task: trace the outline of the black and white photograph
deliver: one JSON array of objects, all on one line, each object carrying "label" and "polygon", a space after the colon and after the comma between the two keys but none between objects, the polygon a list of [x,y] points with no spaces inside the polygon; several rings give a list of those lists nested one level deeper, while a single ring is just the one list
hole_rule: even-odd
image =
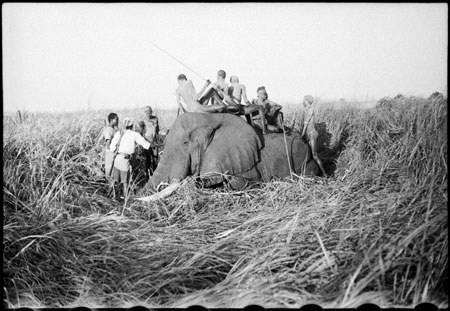
[{"label": "black and white photograph", "polygon": [[312,305],[336,309],[375,305],[381,308],[449,308],[448,259],[448,105],[448,3],[298,3],[294,2],[172,3],[53,3],[8,3],[2,3],[3,171],[3,307],[9,309],[86,308],[186,308],[197,305],[206,309],[250,307],[294,309]]}]

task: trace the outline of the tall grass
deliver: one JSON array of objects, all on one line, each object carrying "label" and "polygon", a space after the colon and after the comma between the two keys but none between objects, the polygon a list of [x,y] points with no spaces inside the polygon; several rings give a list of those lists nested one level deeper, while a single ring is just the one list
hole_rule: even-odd
[{"label": "tall grass", "polygon": [[[185,307],[196,304],[208,307],[243,307],[250,304],[259,304],[265,307],[299,307],[308,303],[316,303],[326,307],[356,307],[365,302],[373,302],[383,307],[416,305],[421,302],[432,302],[441,307],[447,306],[448,293],[447,158],[447,102],[411,98],[397,102],[391,107],[362,108],[351,104],[322,103],[317,107],[320,153],[332,178],[298,178],[273,181],[245,191],[197,188],[192,179],[171,197],[148,205],[131,201],[122,206],[106,196],[106,184],[97,171],[102,162],[98,138],[107,113],[83,115],[31,115],[22,123],[4,119],[4,229],[4,257],[3,264],[5,301],[9,307],[71,307],[80,305],[94,307],[129,307],[137,304],[152,307]],[[302,110],[285,111],[286,124],[292,126],[294,131],[301,131]],[[162,128],[169,128],[175,117],[174,112],[160,115]],[[137,111],[119,112],[119,117],[138,115]],[[123,217],[111,212],[122,209]]]}]

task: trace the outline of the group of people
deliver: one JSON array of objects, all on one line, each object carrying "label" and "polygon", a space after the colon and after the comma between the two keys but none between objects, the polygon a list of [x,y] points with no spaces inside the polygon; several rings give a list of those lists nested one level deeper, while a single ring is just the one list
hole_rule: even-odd
[{"label": "group of people", "polygon": [[[224,70],[218,70],[217,81],[212,84],[208,79],[201,90],[197,93],[193,84],[184,74],[180,74],[177,79],[179,85],[176,91],[178,114],[188,112],[213,113],[224,112],[245,116],[249,124],[262,130],[263,134],[273,132],[278,133],[284,131],[283,119],[280,105],[268,99],[267,89],[263,86],[257,87],[257,97],[251,101],[248,100],[245,85],[240,83],[238,76],[231,76],[229,85],[225,82],[226,74]],[[130,178],[130,159],[136,150],[136,145],[141,145],[145,158],[146,175],[150,176],[156,167],[158,152],[154,150],[159,147],[156,137],[159,133],[159,123],[150,106],[146,106],[144,110],[144,119],[137,124],[137,128],[133,129],[134,123],[129,117],[123,120],[123,131],[118,131],[119,118],[116,113],[109,113],[108,118],[108,125],[103,132],[105,152],[105,174],[109,182],[111,195],[115,197],[115,183],[123,184],[123,196],[126,197]],[[303,104],[306,113],[303,128],[302,137],[306,138],[311,148],[313,158],[317,163],[323,175],[327,176],[322,163],[317,153],[317,143],[318,133],[315,127],[315,122],[313,106],[314,98],[308,94],[303,100]]]},{"label": "group of people", "polygon": [[[178,108],[178,115],[181,112],[197,112],[208,113],[225,112],[244,115],[249,123],[253,126],[260,128],[265,135],[267,132],[278,133],[284,131],[283,119],[280,105],[268,99],[268,94],[266,89],[263,85],[257,88],[257,97],[250,102],[247,96],[246,89],[244,84],[239,83],[239,78],[235,75],[230,77],[230,86],[225,82],[226,74],[225,70],[219,70],[217,74],[217,81],[212,84],[208,79],[201,90],[197,93],[191,80],[187,79],[186,75],[180,74],[177,79],[179,85],[176,91],[176,96]],[[326,176],[322,162],[318,156],[317,151],[317,143],[318,133],[315,127],[315,123],[313,105],[314,99],[311,95],[306,95],[303,100],[303,104],[306,111],[306,117],[303,128],[302,137],[306,137],[311,149],[313,158],[317,163],[323,175]]]},{"label": "group of people", "polygon": [[178,87],[176,90],[176,97],[178,109],[178,113],[191,112],[213,113],[220,112],[231,113],[241,115],[245,115],[248,122],[253,126],[259,127],[264,134],[271,132],[282,132],[283,129],[281,109],[280,105],[268,99],[267,89],[263,86],[258,87],[257,92],[257,97],[250,102],[248,99],[245,85],[240,83],[238,76],[231,76],[230,81],[230,87],[226,82],[226,72],[223,70],[219,70],[217,76],[217,80],[214,84],[207,80],[201,90],[197,93],[191,80],[188,80],[185,74],[178,75]]},{"label": "group of people", "polygon": [[134,121],[127,117],[123,121],[123,131],[118,131],[119,117],[115,112],[108,115],[108,124],[103,131],[102,136],[104,143],[105,175],[108,180],[111,195],[114,199],[116,196],[115,182],[123,185],[123,198],[127,196],[129,185],[131,168],[130,161],[131,157],[136,151],[136,145],[140,145],[143,149],[143,153],[145,158],[145,164],[146,174],[151,175],[157,164],[156,159],[158,156],[157,148],[159,147],[157,139],[159,132],[159,123],[150,106],[144,107],[144,118],[134,127]]}]

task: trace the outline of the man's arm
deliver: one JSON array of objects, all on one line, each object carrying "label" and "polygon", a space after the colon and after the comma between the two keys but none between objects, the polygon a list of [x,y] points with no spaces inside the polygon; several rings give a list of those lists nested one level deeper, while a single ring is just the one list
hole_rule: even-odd
[{"label": "man's arm", "polygon": [[268,100],[267,101],[271,107],[276,107],[279,111],[282,107],[282,106],[272,101]]},{"label": "man's arm", "polygon": [[203,93],[210,83],[211,83],[210,80],[206,80],[206,81],[204,85],[200,91],[196,94],[196,99],[200,98]]},{"label": "man's arm", "polygon": [[102,133],[102,137],[103,139],[104,137],[105,141],[104,145],[106,149],[110,149],[109,148],[111,142],[112,136],[110,132],[109,133],[108,128],[105,128]]},{"label": "man's arm", "polygon": [[151,144],[143,137],[138,133],[137,132],[133,132],[136,134],[134,134],[135,142],[140,145],[145,149],[149,149]]},{"label": "man's arm", "polygon": [[268,100],[266,100],[267,105],[266,106],[266,113],[267,113],[272,116],[275,115],[276,111],[277,111],[282,109],[282,106],[272,101]]},{"label": "man's arm", "polygon": [[113,152],[115,152],[116,147],[119,140],[120,134],[120,132],[117,132],[112,139],[110,144],[109,149]]},{"label": "man's arm", "polygon": [[177,88],[176,91],[176,102],[178,107],[177,116],[178,117],[180,113],[180,109],[181,110],[183,114],[184,113],[186,112],[182,104],[181,103],[180,93],[179,92]]},{"label": "man's arm", "polygon": [[224,97],[225,101],[230,102],[228,103],[232,103],[234,102],[232,98],[228,94],[229,88],[227,84],[224,84],[223,89]]},{"label": "man's arm", "polygon": [[227,84],[225,82],[223,85],[219,85],[216,81],[216,83],[214,83],[214,88],[223,98],[227,103],[234,103],[234,102],[231,96],[229,96],[228,91],[229,89]]}]

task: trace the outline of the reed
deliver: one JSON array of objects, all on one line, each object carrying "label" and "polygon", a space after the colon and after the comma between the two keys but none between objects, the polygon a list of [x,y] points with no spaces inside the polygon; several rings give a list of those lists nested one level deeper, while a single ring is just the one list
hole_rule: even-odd
[{"label": "reed", "polygon": [[[244,307],[253,303],[268,307],[299,307],[313,302],[327,308],[357,307],[369,301],[383,307],[410,307],[422,302],[431,302],[441,307],[448,307],[447,101],[408,98],[396,101],[391,107],[363,108],[354,103],[320,103],[317,108],[320,154],[332,175],[329,179],[296,177],[261,184],[245,191],[233,191],[225,188],[207,189],[197,187],[191,179],[172,196],[161,201],[145,204],[132,200],[123,205],[106,197],[107,184],[97,171],[102,164],[101,149],[98,139],[108,111],[51,115],[28,113],[17,123],[17,115],[4,119],[3,149],[4,193],[3,247],[4,296],[7,307],[129,307],[136,305],[151,307],[186,307],[192,305],[210,307]],[[293,126],[293,131],[301,131],[302,109],[291,109],[285,113],[286,124]],[[159,111],[161,126],[169,129],[177,113]],[[138,116],[138,111],[119,111],[119,117]]]}]

